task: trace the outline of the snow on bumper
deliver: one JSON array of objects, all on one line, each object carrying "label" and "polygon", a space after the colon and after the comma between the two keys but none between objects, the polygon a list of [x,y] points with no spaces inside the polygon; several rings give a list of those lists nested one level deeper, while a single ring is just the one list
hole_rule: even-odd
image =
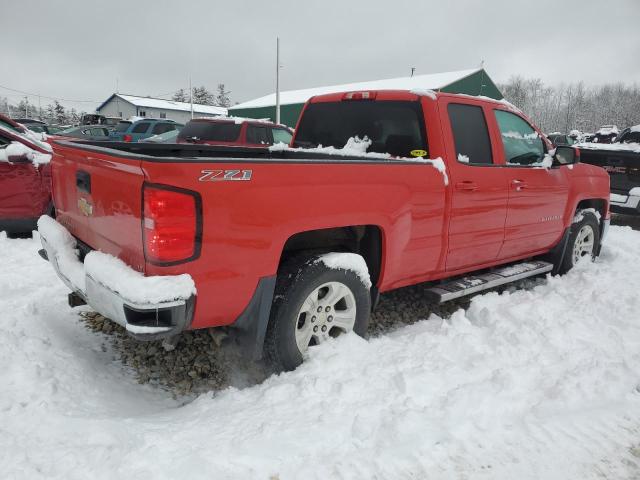
[{"label": "snow on bumper", "polygon": [[99,313],[121,325],[132,335],[141,339],[151,339],[171,336],[183,330],[190,324],[196,291],[193,279],[187,274],[172,276],[146,276],[134,270],[118,259],[110,255],[96,251],[89,252],[84,259],[84,263],[79,260],[76,240],[60,223],[47,216],[42,216],[37,223],[43,247],[50,262],[63,282]]}]

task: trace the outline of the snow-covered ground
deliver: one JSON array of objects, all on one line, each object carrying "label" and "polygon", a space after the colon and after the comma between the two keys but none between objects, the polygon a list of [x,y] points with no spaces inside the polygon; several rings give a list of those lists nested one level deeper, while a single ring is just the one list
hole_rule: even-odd
[{"label": "snow-covered ground", "polygon": [[83,327],[76,312],[66,307],[66,290],[48,265],[37,256],[37,240],[9,240],[0,233],[0,366],[0,478],[5,479],[223,479],[227,478],[286,479],[341,478],[364,479],[416,478],[529,479],[638,479],[640,473],[640,233],[624,227],[612,227],[603,255],[596,264],[582,264],[563,278],[552,278],[531,289],[499,294],[494,292],[475,297],[466,311],[459,310],[448,319],[431,317],[368,341],[350,335],[311,349],[308,361],[295,372],[272,376],[260,385],[200,395],[196,398],[173,399],[165,390],[137,384],[104,344],[103,337]]}]

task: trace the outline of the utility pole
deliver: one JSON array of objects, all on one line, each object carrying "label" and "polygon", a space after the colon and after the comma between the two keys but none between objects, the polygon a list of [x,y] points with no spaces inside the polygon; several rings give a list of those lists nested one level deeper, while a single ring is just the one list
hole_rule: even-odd
[{"label": "utility pole", "polygon": [[25,96],[25,118],[29,118],[28,115],[28,98],[29,97]]},{"label": "utility pole", "polygon": [[42,120],[42,116],[41,101],[41,97],[39,93],[38,95],[38,109],[39,119]]},{"label": "utility pole", "polygon": [[122,118],[121,113],[119,109],[119,80],[120,79],[116,78],[116,104],[118,115],[118,116]]},{"label": "utility pole", "polygon": [[280,123],[280,101],[279,80],[280,62],[279,47],[280,43],[279,42],[279,37],[277,37],[276,52],[276,116],[275,123],[278,124]]},{"label": "utility pole", "polygon": [[192,87],[191,76],[189,76],[189,84],[190,100],[191,118],[192,120],[194,116],[193,105],[193,91]]},{"label": "utility pole", "polygon": [[411,67],[411,77],[415,76],[414,75],[415,69],[415,67]]}]

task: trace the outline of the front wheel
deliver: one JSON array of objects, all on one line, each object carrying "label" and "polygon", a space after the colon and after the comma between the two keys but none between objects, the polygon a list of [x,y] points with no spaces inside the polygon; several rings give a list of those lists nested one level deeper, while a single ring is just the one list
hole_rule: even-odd
[{"label": "front wheel", "polygon": [[329,339],[352,331],[361,336],[366,335],[371,309],[369,286],[361,276],[353,270],[337,267],[329,267],[317,256],[304,261],[292,264],[283,268],[278,277],[272,310],[265,340],[265,355],[277,369],[292,370],[302,363],[304,353],[312,346],[321,344]]},{"label": "front wheel", "polygon": [[578,263],[586,259],[593,261],[598,251],[600,240],[600,224],[598,219],[592,211],[583,211],[577,212],[577,218],[583,217],[572,225],[564,257],[560,266],[559,273],[563,274],[572,269]]}]

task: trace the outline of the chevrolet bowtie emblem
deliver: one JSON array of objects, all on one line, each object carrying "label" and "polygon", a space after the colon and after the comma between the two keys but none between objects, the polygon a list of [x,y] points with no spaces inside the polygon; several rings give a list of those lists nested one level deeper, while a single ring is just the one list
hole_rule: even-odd
[{"label": "chevrolet bowtie emblem", "polygon": [[78,207],[81,212],[87,217],[92,215],[93,211],[93,206],[84,198],[80,198],[78,201]]}]

